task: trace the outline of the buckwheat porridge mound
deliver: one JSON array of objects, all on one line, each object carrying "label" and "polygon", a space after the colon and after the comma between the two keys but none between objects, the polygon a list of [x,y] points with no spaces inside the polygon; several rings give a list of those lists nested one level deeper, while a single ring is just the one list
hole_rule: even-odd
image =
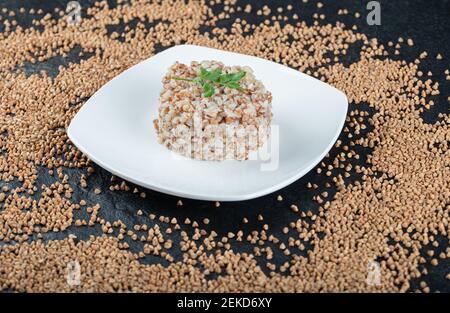
[{"label": "buckwheat porridge mound", "polygon": [[[182,155],[196,159],[211,160],[235,159],[242,160],[248,159],[250,152],[256,150],[266,142],[269,135],[270,125],[272,116],[271,109],[272,96],[260,81],[256,79],[251,68],[236,66],[229,67],[217,61],[204,61],[200,63],[194,61],[189,66],[176,62],[169,70],[163,80],[163,89],[160,95],[159,118],[153,122],[160,142],[171,150]],[[245,76],[239,81],[240,85],[238,90],[224,86],[213,86],[214,91],[211,96],[205,97],[202,86],[188,81],[174,78],[190,79],[194,81],[201,69],[212,71],[220,69],[222,74],[229,74],[245,72]]]}]

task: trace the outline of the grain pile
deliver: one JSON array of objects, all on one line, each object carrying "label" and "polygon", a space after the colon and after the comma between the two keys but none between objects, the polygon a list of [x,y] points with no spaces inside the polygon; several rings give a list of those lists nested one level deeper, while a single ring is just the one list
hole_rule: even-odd
[{"label": "grain pile", "polygon": [[[119,2],[115,8],[109,8],[106,2],[99,2],[89,8],[79,25],[68,25],[61,9],[50,12],[24,12],[16,14],[36,13],[39,17],[27,28],[20,26],[12,13],[5,9],[1,13],[5,31],[0,34],[0,240],[0,289],[20,291],[416,291],[430,292],[424,280],[414,290],[410,281],[425,278],[428,270],[420,265],[438,266],[450,256],[448,245],[450,200],[450,115],[441,113],[434,124],[424,122],[420,115],[431,108],[441,88],[421,64],[426,52],[412,62],[401,61],[401,48],[415,44],[410,40],[383,44],[341,24],[325,24],[320,4],[313,24],[308,24],[289,7],[273,10],[266,6],[257,10],[228,1],[189,2],[173,0],[149,4],[145,1]],[[317,206],[314,210],[297,203],[286,203],[286,209],[293,218],[279,229],[272,229],[262,214],[257,217],[259,228],[249,231],[238,230],[219,235],[213,228],[214,219],[200,221],[153,214],[151,208],[135,208],[143,223],[130,225],[121,220],[106,220],[101,211],[109,209],[87,199],[74,199],[74,191],[86,187],[94,170],[90,162],[69,141],[65,131],[71,119],[86,99],[111,78],[132,65],[154,54],[157,49],[181,43],[192,43],[254,55],[287,65],[328,82],[347,93],[351,105],[344,131],[333,151],[315,170],[323,179],[327,191],[315,194],[318,184],[309,181],[304,188],[310,188]],[[78,63],[59,67],[56,76],[41,70],[39,65],[55,58],[65,58],[73,53],[82,60]],[[66,274],[67,264],[72,261],[79,262],[81,270],[79,284],[68,284]],[[111,191],[135,192],[137,197],[145,198],[147,194],[111,177]],[[241,11],[262,17],[261,24],[253,25],[232,16]],[[360,59],[347,66],[343,65],[348,50],[354,47],[360,50]],[[368,263],[379,262],[379,281],[368,281]],[[73,230],[92,228],[95,235],[79,239],[70,234]],[[79,180],[70,179],[72,167],[83,173]],[[38,184],[39,176],[49,176],[53,181],[47,185]],[[60,240],[46,240],[46,234],[60,233]],[[233,25],[229,29],[218,26],[223,19]],[[138,251],[130,249],[130,242],[140,243]],[[236,249],[245,246],[249,252],[236,253]],[[36,68],[34,73],[25,72],[24,68]],[[244,217],[240,226],[250,222]],[[183,211],[182,200],[176,204]],[[281,265],[273,260],[286,260]],[[99,188],[95,196],[102,196]]]}]

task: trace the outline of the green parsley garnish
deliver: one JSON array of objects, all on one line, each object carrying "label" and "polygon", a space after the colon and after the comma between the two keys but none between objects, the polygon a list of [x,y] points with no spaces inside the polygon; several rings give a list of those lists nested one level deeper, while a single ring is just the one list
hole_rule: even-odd
[{"label": "green parsley garnish", "polygon": [[190,79],[179,77],[171,77],[175,80],[179,80],[191,82],[199,84],[203,89],[203,97],[211,97],[215,92],[214,85],[226,87],[232,89],[236,89],[240,90],[241,88],[239,81],[246,75],[246,71],[240,71],[236,73],[222,74],[222,68],[217,68],[213,70],[209,71],[201,67],[198,76],[194,79]]}]

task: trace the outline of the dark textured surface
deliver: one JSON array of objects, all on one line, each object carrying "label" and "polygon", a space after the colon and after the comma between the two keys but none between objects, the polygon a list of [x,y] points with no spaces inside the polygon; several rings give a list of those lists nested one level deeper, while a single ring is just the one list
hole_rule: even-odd
[{"label": "dark textured surface", "polygon": [[[143,199],[131,192],[109,191],[111,174],[95,165],[96,171],[89,179],[87,190],[76,185],[85,170],[65,170],[71,177],[71,184],[75,187],[74,200],[86,199],[89,204],[101,203],[102,208],[99,215],[110,221],[120,219],[128,225],[145,222],[151,224],[149,217],[135,215],[137,210],[141,209],[146,213],[177,217],[178,221],[183,221],[187,216],[192,220],[200,221],[207,216],[212,222],[206,228],[213,229],[221,235],[241,229],[248,231],[261,228],[262,223],[257,221],[258,214],[262,214],[271,231],[281,238],[287,237],[280,231],[286,224],[295,219],[295,215],[290,211],[289,206],[296,203],[302,210],[317,210],[317,204],[311,200],[313,196],[324,190],[320,188],[313,191],[306,188],[306,182],[316,183],[323,187],[327,178],[312,171],[303,178],[275,193],[249,201],[221,203],[220,207],[216,208],[213,202],[198,201],[182,198],[184,204],[182,208],[175,206],[179,198],[152,191],[146,190],[147,197]],[[445,82],[444,70],[450,67],[449,61],[450,45],[450,0],[430,0],[403,1],[395,0],[380,1],[382,18],[380,26],[368,26],[365,19],[366,10],[364,2],[345,0],[347,1],[322,1],[325,5],[321,12],[327,15],[324,23],[344,22],[349,28],[354,24],[358,26],[358,30],[385,43],[390,40],[395,41],[399,37],[412,38],[416,44],[412,47],[404,47],[399,58],[412,61],[423,51],[427,51],[431,57],[422,63],[424,70],[432,70],[434,77],[441,85],[441,95],[435,98],[436,105],[424,114],[424,120],[432,123],[439,112],[448,113],[449,107],[447,100],[449,82]],[[447,259],[434,268],[428,263],[424,265],[431,274],[420,279],[427,281],[432,291],[450,292],[450,286],[445,277],[450,264]],[[312,14],[317,12],[316,1],[305,4],[298,1],[254,1],[253,7],[257,8],[267,4],[273,8],[280,4],[286,5],[292,3],[295,11],[308,22],[312,22]],[[47,12],[52,12],[55,7],[65,8],[67,1],[8,1],[0,1],[1,5],[10,9],[27,8],[41,8]],[[54,58],[42,64],[26,65],[24,70],[31,74],[44,70],[56,76],[58,65],[66,66],[70,62],[77,62],[75,49],[68,59]],[[66,237],[70,233],[76,234],[79,240],[85,239],[91,234],[101,234],[101,230],[84,227],[72,227],[61,233],[50,233],[45,235],[46,240]],[[54,180],[43,168],[39,176],[39,183],[48,184]],[[30,26],[31,19],[39,16],[20,15],[17,19],[21,25]],[[358,52],[350,50],[345,61],[348,65],[358,60]],[[278,265],[288,260],[283,254],[275,254],[273,262]],[[436,252],[444,251],[448,244],[447,238],[440,238],[441,246]],[[337,10],[341,8],[347,8],[351,14],[345,16],[337,16]],[[143,262],[166,262],[152,256],[147,256]],[[252,245],[242,243],[238,250],[251,251]],[[260,17],[243,14],[244,18],[255,23]],[[80,1],[84,10],[95,1]],[[364,163],[365,156],[369,151],[356,150],[362,155],[360,163]],[[129,241],[132,250],[140,247],[140,243]],[[434,56],[439,52],[445,56],[443,60],[435,60]],[[94,188],[99,188],[103,191],[99,196],[94,193]],[[412,290],[417,289],[418,281],[412,281]],[[247,225],[241,222],[243,217],[247,217],[250,221]],[[329,199],[333,197],[334,191],[328,187]],[[357,11],[363,16],[357,19],[352,15]],[[281,203],[276,200],[277,195],[282,195],[284,199]],[[75,218],[82,217],[83,212],[76,212]],[[329,154],[334,158],[334,149]],[[347,141],[346,137],[340,136],[343,141]],[[174,252],[174,257],[181,257]],[[224,26],[227,22],[220,21]],[[109,1],[113,7],[114,1]],[[351,176],[352,180],[359,178]]]}]

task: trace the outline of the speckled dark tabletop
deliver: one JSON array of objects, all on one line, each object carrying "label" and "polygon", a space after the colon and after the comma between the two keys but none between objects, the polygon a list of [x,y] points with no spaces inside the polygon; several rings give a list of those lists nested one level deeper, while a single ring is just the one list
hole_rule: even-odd
[{"label": "speckled dark tabletop", "polygon": [[[307,181],[323,184],[324,176],[312,171],[304,177],[275,193],[248,201],[221,203],[220,208],[216,208],[212,202],[182,199],[184,205],[180,209],[176,205],[179,198],[146,189],[147,198],[143,199],[130,192],[112,192],[108,190],[111,174],[95,165],[96,172],[89,179],[88,189],[79,188],[75,190],[73,201],[85,199],[92,203],[100,203],[105,210],[101,210],[100,214],[104,219],[113,220],[120,219],[130,226],[145,218],[136,216],[136,208],[141,208],[144,212],[173,216],[182,221],[187,217],[198,220],[208,217],[213,221],[211,227],[224,236],[230,230],[236,231],[236,221],[241,221],[243,217],[248,217],[251,223],[242,226],[247,230],[256,229],[257,214],[262,214],[272,230],[280,229],[293,218],[293,213],[287,207],[291,204],[301,203],[301,209],[317,210],[317,203],[312,201],[312,192],[305,187]],[[390,40],[395,40],[399,37],[414,39],[415,45],[402,52],[401,58],[411,61],[422,51],[427,51],[431,56],[441,52],[445,57],[440,63],[433,58],[427,59],[423,64],[435,73],[434,79],[440,82],[442,90],[448,89],[449,82],[445,82],[444,70],[450,66],[450,0],[413,0],[409,1],[393,0],[381,0],[381,26],[369,26],[364,18],[356,19],[351,15],[343,16],[336,15],[338,8],[346,8],[351,12],[367,13],[365,1],[340,0],[342,1],[321,1],[326,4],[323,10],[327,17],[327,22],[343,21],[348,27],[356,23],[360,31],[385,43]],[[448,258],[435,267],[428,263],[424,265],[430,274],[420,279],[427,281],[431,291],[450,292],[450,283],[445,277],[450,264]],[[35,0],[22,1],[2,0],[0,6],[18,10],[22,6],[26,8],[41,8],[45,11],[53,11],[54,7],[65,8],[68,1],[58,0],[47,1]],[[31,74],[44,70],[55,76],[60,65],[66,66],[70,62],[76,62],[76,52],[65,58],[55,58],[43,63],[27,66],[25,70]],[[301,10],[303,17],[309,17],[316,11],[314,3],[303,4],[299,1],[254,1],[254,7],[261,7],[265,4],[276,8],[279,3],[285,5],[292,2],[294,10]],[[80,241],[92,234],[102,234],[100,229],[70,227],[62,233],[49,233],[44,236],[46,240],[66,237],[70,233],[75,233]],[[423,115],[426,122],[433,122],[440,111],[448,113],[449,105],[446,98],[447,92],[442,92],[435,106]],[[72,180],[78,181],[85,170],[68,170]],[[349,64],[358,59],[358,53],[350,50],[345,61]],[[50,180],[46,170],[41,169],[39,184]],[[33,16],[21,17],[17,18],[21,25],[29,25]],[[278,254],[272,262],[282,264],[288,259]],[[438,251],[444,250],[448,245],[447,238],[439,238],[442,244]],[[84,10],[95,1],[92,0],[81,1]],[[162,262],[148,255],[143,262]],[[250,251],[252,246],[242,243],[242,251]],[[364,162],[366,151],[356,151],[363,156],[359,162]],[[93,190],[98,187],[103,190],[102,194],[96,195]],[[141,244],[129,241],[132,250]],[[418,281],[412,281],[412,291],[417,287]],[[283,202],[276,201],[277,195],[283,195]],[[348,139],[341,135],[344,142]],[[109,1],[113,7],[114,1]]]}]

